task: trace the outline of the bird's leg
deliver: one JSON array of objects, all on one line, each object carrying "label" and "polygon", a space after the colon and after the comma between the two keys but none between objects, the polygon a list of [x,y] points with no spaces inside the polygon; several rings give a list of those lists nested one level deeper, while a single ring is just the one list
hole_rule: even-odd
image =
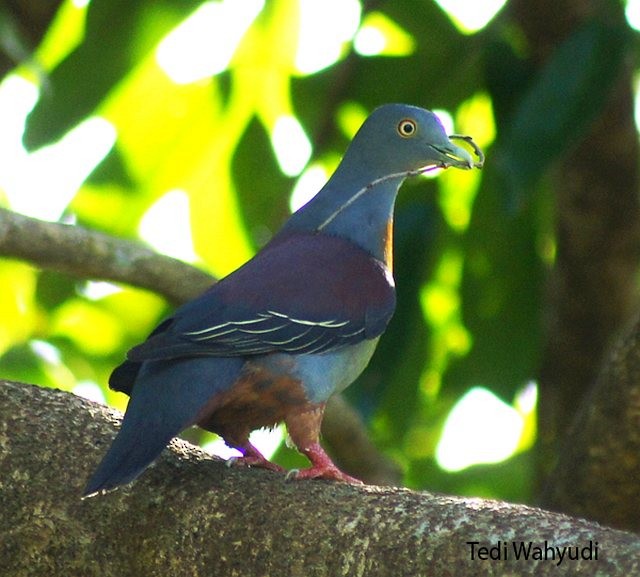
[{"label": "bird's leg", "polygon": [[240,444],[229,445],[243,453],[241,457],[232,457],[227,460],[227,466],[238,466],[259,467],[278,472],[286,472],[283,468],[276,464],[270,461],[260,453],[260,451],[247,440]]},{"label": "bird's leg", "polygon": [[290,438],[298,449],[302,453],[311,461],[312,467],[296,471],[292,476],[297,479],[310,479],[317,478],[333,480],[354,484],[363,484],[361,481],[343,472],[335,465],[319,443],[320,427],[322,421],[325,405],[322,403],[311,407],[306,411],[288,415],[285,421]]}]

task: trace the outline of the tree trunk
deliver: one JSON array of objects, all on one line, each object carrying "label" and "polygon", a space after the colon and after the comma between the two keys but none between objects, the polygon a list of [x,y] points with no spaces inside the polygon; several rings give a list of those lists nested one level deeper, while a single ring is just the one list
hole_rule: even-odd
[{"label": "tree trunk", "polygon": [[562,443],[557,468],[550,478],[542,500],[543,506],[571,514],[583,516],[623,529],[640,531],[640,422],[640,321],[627,336],[614,348],[598,380],[584,400],[571,429]]},{"label": "tree trunk", "polygon": [[[638,163],[640,153],[634,117],[633,72],[631,65],[622,66],[618,80],[601,113],[582,140],[565,158],[555,172],[552,180],[556,198],[557,214],[556,226],[557,254],[549,282],[545,343],[539,382],[539,446],[541,473],[546,473],[554,463],[560,443],[569,429],[582,399],[595,380],[608,350],[615,338],[634,316],[638,305],[637,273],[640,261],[640,174]],[[541,69],[556,49],[569,35],[591,19],[616,22],[624,20],[623,4],[607,0],[573,0],[560,4],[554,0],[511,0],[509,8],[528,41],[532,59]]]},{"label": "tree trunk", "polygon": [[[347,485],[320,481],[286,481],[283,476],[268,471],[229,468],[184,442],[176,442],[136,483],[106,495],[80,500],[82,486],[114,435],[117,416],[113,411],[63,392],[3,381],[0,385],[0,497],[4,514],[0,518],[0,573],[14,577],[64,575],[101,576],[293,576],[378,576],[557,575],[559,565],[569,574],[627,576],[640,572],[640,537],[577,519],[518,505],[413,492],[405,489]],[[516,560],[514,546],[533,544],[529,560]],[[570,547],[561,561],[555,548]],[[502,560],[483,559],[499,553]],[[533,554],[547,556],[541,560],[532,559]]]}]

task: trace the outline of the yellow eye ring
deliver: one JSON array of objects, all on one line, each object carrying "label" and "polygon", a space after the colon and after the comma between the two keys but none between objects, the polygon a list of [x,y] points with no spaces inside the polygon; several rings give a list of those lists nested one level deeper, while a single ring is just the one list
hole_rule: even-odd
[{"label": "yellow eye ring", "polygon": [[409,118],[405,118],[399,122],[397,126],[397,130],[398,134],[404,138],[410,138],[414,136],[417,130],[417,126],[415,121]]}]

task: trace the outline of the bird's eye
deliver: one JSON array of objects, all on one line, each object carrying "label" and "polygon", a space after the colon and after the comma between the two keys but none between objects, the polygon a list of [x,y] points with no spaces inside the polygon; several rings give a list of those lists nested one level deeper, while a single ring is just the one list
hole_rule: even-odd
[{"label": "bird's eye", "polygon": [[397,130],[400,136],[407,138],[414,136],[415,132],[416,132],[417,128],[415,121],[411,119],[403,119],[398,123]]}]

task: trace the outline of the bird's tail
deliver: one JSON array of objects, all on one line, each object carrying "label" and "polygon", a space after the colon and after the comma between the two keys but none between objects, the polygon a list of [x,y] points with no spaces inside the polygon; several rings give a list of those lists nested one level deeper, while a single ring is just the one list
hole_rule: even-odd
[{"label": "bird's tail", "polygon": [[154,461],[173,437],[192,424],[204,406],[214,395],[230,388],[237,378],[244,362],[238,358],[199,357],[195,358],[148,362],[142,365],[133,389],[131,398],[120,429],[114,441],[84,490],[84,498],[130,482],[143,472],[146,467]]},{"label": "bird's tail", "polygon": [[101,492],[118,487],[131,481],[141,474],[144,469],[155,460],[172,438],[180,432],[180,428],[173,427],[170,431],[165,427],[153,434],[154,426],[149,423],[145,424],[142,430],[137,428],[140,423],[125,417],[121,428],[113,443],[86,486],[82,497],[89,497]]}]

